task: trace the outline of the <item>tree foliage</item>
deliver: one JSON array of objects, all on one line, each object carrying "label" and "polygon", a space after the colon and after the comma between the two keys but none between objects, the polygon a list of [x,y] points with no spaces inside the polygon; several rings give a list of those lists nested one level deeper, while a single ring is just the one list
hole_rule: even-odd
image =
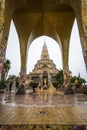
[{"label": "tree foliage", "polygon": [[[82,78],[79,76],[73,76],[72,78],[71,76],[70,82],[71,84],[76,82],[77,79],[78,85],[83,85],[81,84],[86,83],[86,80]],[[64,70],[60,70],[55,77],[55,78],[59,85],[63,85],[64,80],[63,71]]]},{"label": "tree foliage", "polygon": [[63,70],[58,70],[60,71],[56,74],[55,78],[59,85],[63,85],[64,79],[63,74]]},{"label": "tree foliage", "polygon": [[7,78],[7,75],[10,68],[10,60],[6,59],[4,62],[3,66],[3,70],[1,79],[4,80]]},{"label": "tree foliage", "polygon": [[0,90],[6,87],[7,81],[6,79],[7,77],[8,72],[10,68],[10,60],[7,59],[4,61],[2,74],[0,84]]},{"label": "tree foliage", "polygon": [[8,75],[10,76],[6,79],[9,81],[10,80],[18,80],[20,78],[18,76],[14,75]]},{"label": "tree foliage", "polygon": [[83,85],[81,84],[86,83],[86,80],[82,78],[79,76],[75,77],[77,76],[73,76],[72,78],[71,76],[70,83],[75,83],[77,81],[78,86],[79,85]]}]

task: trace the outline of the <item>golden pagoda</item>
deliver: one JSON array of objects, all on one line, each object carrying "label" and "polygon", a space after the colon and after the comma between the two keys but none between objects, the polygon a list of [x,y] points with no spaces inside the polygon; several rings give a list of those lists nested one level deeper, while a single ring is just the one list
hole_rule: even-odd
[{"label": "golden pagoda", "polygon": [[55,78],[54,78],[57,73],[58,73],[58,68],[57,70],[56,66],[50,58],[49,55],[47,47],[45,41],[42,49],[41,58],[41,59],[37,61],[37,63],[35,65],[33,71],[32,69],[32,73],[31,71],[27,76],[28,77],[32,80],[35,80],[33,81],[39,84],[44,85],[44,80],[46,80],[46,84],[49,85],[50,83],[54,83],[55,82]]}]

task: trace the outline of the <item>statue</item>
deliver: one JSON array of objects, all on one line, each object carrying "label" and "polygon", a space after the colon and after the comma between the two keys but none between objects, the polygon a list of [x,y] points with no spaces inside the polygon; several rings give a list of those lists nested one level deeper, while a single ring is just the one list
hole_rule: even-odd
[{"label": "statue", "polygon": [[44,80],[44,85],[46,85],[46,77]]},{"label": "statue", "polygon": [[44,82],[43,90],[44,89],[46,89],[47,91],[46,79],[45,77]]},{"label": "statue", "polygon": [[67,88],[68,90],[70,83],[70,74],[68,72],[64,72],[64,84],[63,84],[66,90]]},{"label": "statue", "polygon": [[68,94],[74,94],[74,93],[70,85],[70,76],[71,78],[69,70],[67,73],[65,70],[64,75],[64,84],[63,84],[65,88],[65,92],[63,93]]}]

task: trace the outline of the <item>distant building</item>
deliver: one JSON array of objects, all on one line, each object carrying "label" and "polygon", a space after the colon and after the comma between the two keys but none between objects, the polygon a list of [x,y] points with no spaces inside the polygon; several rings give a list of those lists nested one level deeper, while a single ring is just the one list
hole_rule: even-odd
[{"label": "distant building", "polygon": [[56,82],[54,77],[56,77],[54,76],[58,73],[58,69],[57,69],[55,64],[53,62],[49,57],[48,50],[46,44],[47,43],[44,43],[41,56],[41,59],[37,61],[37,62],[34,67],[33,71],[28,74],[27,73],[27,78],[32,79],[30,80],[34,80],[34,82],[39,83],[41,84],[39,85],[43,85],[44,84],[44,80],[48,86],[50,83],[55,83]]}]

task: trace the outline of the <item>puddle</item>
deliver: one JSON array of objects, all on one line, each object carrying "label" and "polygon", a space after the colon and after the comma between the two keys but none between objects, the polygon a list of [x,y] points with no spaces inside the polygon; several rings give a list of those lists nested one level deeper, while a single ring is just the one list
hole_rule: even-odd
[{"label": "puddle", "polygon": [[28,94],[20,96],[22,95],[16,95],[13,93],[9,95],[9,94],[0,95],[0,104],[9,106],[24,107],[29,107],[27,108],[31,107],[29,108],[38,107],[36,108],[41,107],[41,108],[44,107],[55,107],[57,108],[71,106],[83,104],[87,104],[87,95],[79,95],[81,94],[75,95],[64,95],[58,94],[58,95],[56,94],[52,95],[45,93],[47,94],[42,93],[38,95],[39,94],[35,95],[37,94],[33,95],[35,94],[30,95]]}]

